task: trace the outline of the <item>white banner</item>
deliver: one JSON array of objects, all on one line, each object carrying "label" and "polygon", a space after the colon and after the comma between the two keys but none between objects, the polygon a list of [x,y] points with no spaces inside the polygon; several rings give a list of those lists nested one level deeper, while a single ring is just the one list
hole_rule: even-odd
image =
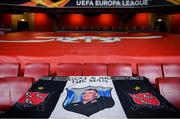
[{"label": "white banner", "polygon": [[63,92],[60,97],[55,108],[50,117],[50,118],[65,119],[87,119],[85,118],[92,119],[116,119],[127,118],[125,113],[119,100],[116,92],[114,86],[110,77],[100,76],[91,76],[85,77],[87,76],[82,76],[78,77],[76,76],[74,77],[70,77],[65,87]]}]

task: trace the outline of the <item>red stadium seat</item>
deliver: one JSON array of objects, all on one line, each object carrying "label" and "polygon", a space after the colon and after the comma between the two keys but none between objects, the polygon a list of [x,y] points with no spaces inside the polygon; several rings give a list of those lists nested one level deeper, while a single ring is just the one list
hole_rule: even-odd
[{"label": "red stadium seat", "polygon": [[50,64],[46,63],[31,63],[33,64],[30,63],[28,64],[26,64],[25,67],[24,77],[32,77],[36,80],[34,81],[38,81],[42,76],[48,76],[49,74],[50,68]]},{"label": "red stadium seat", "polygon": [[132,71],[131,64],[108,64],[108,76],[132,76]]},{"label": "red stadium seat", "polygon": [[17,77],[18,75],[19,68],[19,64],[17,63],[1,63],[0,66],[0,77]]},{"label": "red stadium seat", "polygon": [[164,97],[178,109],[180,110],[180,77],[178,78],[158,78],[157,80],[157,84],[161,95]]},{"label": "red stadium seat", "polygon": [[60,63],[62,64],[58,64],[57,71],[57,76],[82,76],[82,65],[77,63]]},{"label": "red stadium seat", "polygon": [[164,77],[180,77],[180,64],[163,64],[163,67]]},{"label": "red stadium seat", "polygon": [[83,76],[107,76],[107,65],[106,64],[96,63],[87,63],[83,65],[83,70],[82,68],[83,74]]},{"label": "red stadium seat", "polygon": [[156,84],[155,79],[159,77],[163,77],[162,70],[162,68],[160,64],[138,64],[137,68],[138,72],[139,77],[140,76],[143,76],[147,78],[148,78],[151,83],[151,84],[155,84],[155,82]]},{"label": "red stadium seat", "polygon": [[32,85],[33,81],[33,78],[1,78],[0,81],[0,98],[1,96],[0,101],[0,110],[7,110],[11,108],[23,95]]}]

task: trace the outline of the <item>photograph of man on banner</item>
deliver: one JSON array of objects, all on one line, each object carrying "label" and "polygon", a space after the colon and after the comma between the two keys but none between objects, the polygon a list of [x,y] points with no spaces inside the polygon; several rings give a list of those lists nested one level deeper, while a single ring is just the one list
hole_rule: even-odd
[{"label": "photograph of man on banner", "polygon": [[91,86],[83,88],[77,89],[67,89],[67,96],[65,100],[63,105],[65,110],[71,111],[77,113],[84,114],[82,115],[90,116],[95,113],[104,109],[107,108],[113,107],[114,103],[114,101],[111,95],[111,92],[112,88],[96,87],[89,87]]}]

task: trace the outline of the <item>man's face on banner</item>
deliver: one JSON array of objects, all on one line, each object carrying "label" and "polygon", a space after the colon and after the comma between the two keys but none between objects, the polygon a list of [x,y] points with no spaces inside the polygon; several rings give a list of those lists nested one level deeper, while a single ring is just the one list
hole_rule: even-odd
[{"label": "man's face on banner", "polygon": [[98,92],[96,90],[92,89],[88,90],[86,90],[82,95],[83,103],[86,103],[93,100],[97,98],[98,94]]}]

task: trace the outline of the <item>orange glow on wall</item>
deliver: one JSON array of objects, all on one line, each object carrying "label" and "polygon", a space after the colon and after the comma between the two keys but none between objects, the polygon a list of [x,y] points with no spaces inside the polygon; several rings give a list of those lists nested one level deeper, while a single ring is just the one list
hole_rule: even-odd
[{"label": "orange glow on wall", "polygon": [[171,20],[171,30],[174,31],[179,30],[180,26],[180,14],[175,14],[170,16]]},{"label": "orange glow on wall", "polygon": [[135,14],[135,15],[130,21],[130,25],[133,26],[149,26],[149,13],[139,13]]},{"label": "orange glow on wall", "polygon": [[[137,14],[136,14],[131,18],[124,21],[122,20],[121,15],[117,14],[103,14],[91,16],[80,14],[66,14],[60,19],[59,20],[60,22],[59,22],[58,26],[62,26],[77,27],[87,27],[91,26],[96,27],[110,27],[127,26],[131,27],[136,26],[149,26],[149,13],[139,13]],[[63,21],[62,23],[61,20]]]},{"label": "orange glow on wall", "polygon": [[68,15],[64,15],[65,20],[64,18],[64,24],[68,24],[70,26],[74,26],[72,27],[79,26],[83,26],[85,22],[86,21],[84,16],[82,15],[84,14],[66,14]]},{"label": "orange glow on wall", "polygon": [[113,23],[115,19],[114,20],[114,15],[112,14],[102,14],[98,17],[99,20],[99,24],[102,26],[111,26],[115,23]]},{"label": "orange glow on wall", "polygon": [[104,14],[91,16],[80,14],[65,14],[63,17],[63,25],[65,26],[78,27],[87,26],[85,27],[92,26],[96,27],[98,26],[102,27],[109,26],[118,26],[119,24],[119,15],[111,14]]},{"label": "orange glow on wall", "polygon": [[47,14],[43,13],[35,13],[34,16],[34,29],[38,31],[40,30],[41,31],[49,31],[53,29],[53,21]]}]

